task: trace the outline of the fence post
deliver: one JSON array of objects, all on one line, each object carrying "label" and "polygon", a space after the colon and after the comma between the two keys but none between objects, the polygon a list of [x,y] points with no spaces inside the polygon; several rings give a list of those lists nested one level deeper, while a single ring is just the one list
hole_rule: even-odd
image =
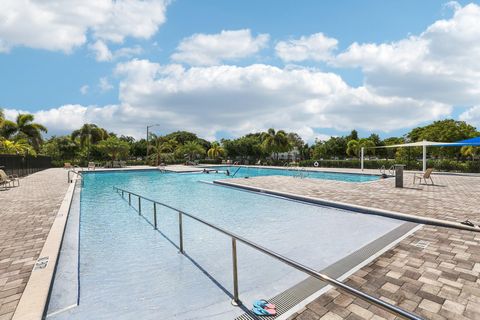
[{"label": "fence post", "polygon": [[180,253],[184,254],[183,243],[183,225],[182,216],[182,212],[178,211],[179,227],[179,241]]},{"label": "fence post", "polygon": [[239,301],[238,284],[238,279],[237,258],[236,239],[232,237],[232,260],[233,280],[233,298],[231,302],[232,305],[237,306],[241,304],[240,299]]},{"label": "fence post", "polygon": [[128,194],[128,200],[129,198],[128,202],[129,200],[129,205],[131,205],[131,193]]},{"label": "fence post", "polygon": [[141,214],[141,198],[142,197],[138,196],[138,210],[140,216]]},{"label": "fence post", "polygon": [[154,214],[154,229],[157,230],[157,209],[155,201],[153,204]]}]

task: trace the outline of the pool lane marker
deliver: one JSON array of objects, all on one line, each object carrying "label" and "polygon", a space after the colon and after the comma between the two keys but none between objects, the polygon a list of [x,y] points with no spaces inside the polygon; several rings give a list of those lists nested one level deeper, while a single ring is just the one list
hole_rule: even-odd
[{"label": "pool lane marker", "polygon": [[395,219],[423,224],[469,231],[480,233],[480,228],[472,227],[459,223],[440,219],[432,218],[397,212],[364,206],[312,197],[300,195],[263,188],[248,186],[225,180],[215,180],[213,183],[220,185],[253,191],[255,192],[274,195],[290,199],[327,206],[354,211],[359,213],[377,215]]}]

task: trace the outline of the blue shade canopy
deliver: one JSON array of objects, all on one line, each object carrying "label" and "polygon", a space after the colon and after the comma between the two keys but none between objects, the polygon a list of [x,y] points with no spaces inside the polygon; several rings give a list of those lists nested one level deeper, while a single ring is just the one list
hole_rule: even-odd
[{"label": "blue shade canopy", "polygon": [[478,137],[472,138],[455,142],[454,144],[458,146],[480,146],[480,136]]}]

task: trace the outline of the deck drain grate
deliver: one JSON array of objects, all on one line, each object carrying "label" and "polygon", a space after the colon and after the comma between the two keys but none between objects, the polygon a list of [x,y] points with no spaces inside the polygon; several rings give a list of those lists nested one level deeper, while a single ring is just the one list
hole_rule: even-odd
[{"label": "deck drain grate", "polygon": [[419,248],[423,249],[427,248],[430,243],[429,241],[421,240],[420,240],[414,244],[414,246]]},{"label": "deck drain grate", "polygon": [[[321,272],[337,279],[363,261],[374,255],[386,246],[404,235],[417,226],[415,223],[406,222],[384,235],[322,270]],[[277,306],[277,316],[256,316],[249,312],[239,316],[234,320],[248,320],[265,319],[274,320],[283,315],[296,305],[325,287],[326,283],[310,276],[296,285],[272,298],[267,300]],[[251,303],[244,307],[251,307]]]}]

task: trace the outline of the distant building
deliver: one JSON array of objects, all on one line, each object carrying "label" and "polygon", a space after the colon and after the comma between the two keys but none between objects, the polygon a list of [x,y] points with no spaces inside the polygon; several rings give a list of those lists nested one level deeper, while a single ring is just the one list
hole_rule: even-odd
[{"label": "distant building", "polygon": [[[278,158],[279,160],[292,161],[296,161],[300,160],[300,153],[297,147],[294,147],[293,149],[287,152],[280,153],[278,154]],[[275,158],[275,155],[273,154],[272,153],[271,158]]]}]

